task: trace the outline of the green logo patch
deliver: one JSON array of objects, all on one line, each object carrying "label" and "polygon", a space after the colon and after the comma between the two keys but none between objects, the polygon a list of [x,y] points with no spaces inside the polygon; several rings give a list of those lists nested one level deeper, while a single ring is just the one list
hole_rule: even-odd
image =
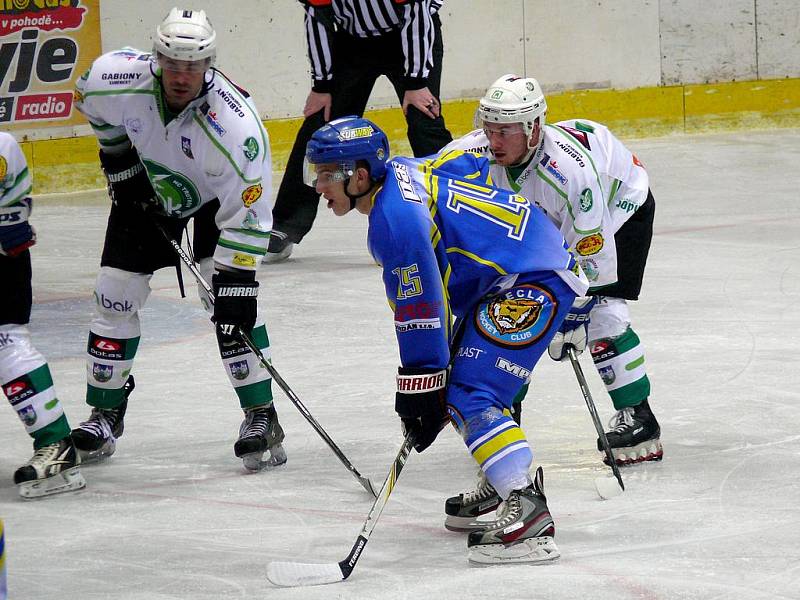
[{"label": "green logo patch", "polygon": [[586,212],[590,211],[593,205],[593,198],[591,190],[592,189],[586,188],[581,192],[579,199],[580,209],[582,212]]},{"label": "green logo patch", "polygon": [[248,137],[245,141],[243,147],[243,152],[246,158],[251,162],[255,160],[258,155],[259,151],[259,146],[257,140],[253,137]]},{"label": "green logo patch", "polygon": [[179,215],[200,205],[201,199],[196,187],[186,176],[171,170],[165,166],[153,161],[145,159],[143,161],[154,189],[167,215]]}]

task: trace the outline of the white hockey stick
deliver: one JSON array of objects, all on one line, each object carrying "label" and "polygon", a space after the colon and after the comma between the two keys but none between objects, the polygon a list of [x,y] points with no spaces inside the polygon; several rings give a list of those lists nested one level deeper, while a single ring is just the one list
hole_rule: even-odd
[{"label": "white hockey stick", "polygon": [[347,579],[353,570],[367,543],[370,535],[376,524],[387,502],[412,448],[413,442],[409,434],[405,439],[392,465],[385,481],[348,556],[338,563],[325,563],[321,564],[277,561],[269,563],[267,567],[267,578],[275,585],[285,587],[314,586],[339,582]]},{"label": "white hockey stick", "polygon": [[567,349],[568,355],[583,395],[586,404],[602,445],[608,462],[616,481],[606,478],[596,478],[595,485],[599,495],[604,499],[621,494],[625,488],[618,466],[612,452],[605,432],[599,417],[586,380],[579,362],[574,346],[568,344]]}]

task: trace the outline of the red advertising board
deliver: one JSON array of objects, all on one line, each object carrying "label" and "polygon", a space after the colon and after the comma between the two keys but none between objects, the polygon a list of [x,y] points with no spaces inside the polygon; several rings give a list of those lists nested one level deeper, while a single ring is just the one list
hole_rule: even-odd
[{"label": "red advertising board", "polygon": [[0,0],[0,129],[38,129],[47,127],[71,125],[86,122],[73,108],[73,90],[75,82],[90,66],[92,62],[100,53],[99,0]]}]

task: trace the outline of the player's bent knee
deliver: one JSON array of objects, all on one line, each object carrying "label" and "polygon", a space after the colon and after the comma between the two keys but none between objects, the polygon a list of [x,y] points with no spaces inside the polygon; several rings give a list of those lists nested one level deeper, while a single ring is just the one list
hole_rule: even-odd
[{"label": "player's bent knee", "polygon": [[149,283],[151,275],[130,272],[110,267],[102,267],[97,279],[95,293],[98,314],[103,318],[114,321],[131,319],[136,316],[138,312],[144,305],[151,291]]},{"label": "player's bent knee", "polygon": [[0,325],[0,384],[4,384],[16,378],[37,368],[46,363],[45,359],[31,343],[29,331],[25,325]]}]

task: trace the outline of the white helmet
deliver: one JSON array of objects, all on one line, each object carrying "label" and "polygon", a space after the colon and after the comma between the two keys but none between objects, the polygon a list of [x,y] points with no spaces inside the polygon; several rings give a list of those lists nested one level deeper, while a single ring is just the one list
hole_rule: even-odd
[{"label": "white helmet", "polygon": [[188,62],[207,61],[206,69],[213,64],[216,57],[216,33],[204,10],[185,10],[177,8],[173,8],[157,28],[154,44],[154,53],[158,59],[160,55],[169,59]]},{"label": "white helmet", "polygon": [[476,115],[476,120],[483,122],[508,123],[521,123],[528,139],[532,134],[536,120],[540,118],[540,128],[544,127],[547,105],[541,87],[535,78],[525,78],[512,74],[506,74],[499,78],[490,86],[481,100]]}]

